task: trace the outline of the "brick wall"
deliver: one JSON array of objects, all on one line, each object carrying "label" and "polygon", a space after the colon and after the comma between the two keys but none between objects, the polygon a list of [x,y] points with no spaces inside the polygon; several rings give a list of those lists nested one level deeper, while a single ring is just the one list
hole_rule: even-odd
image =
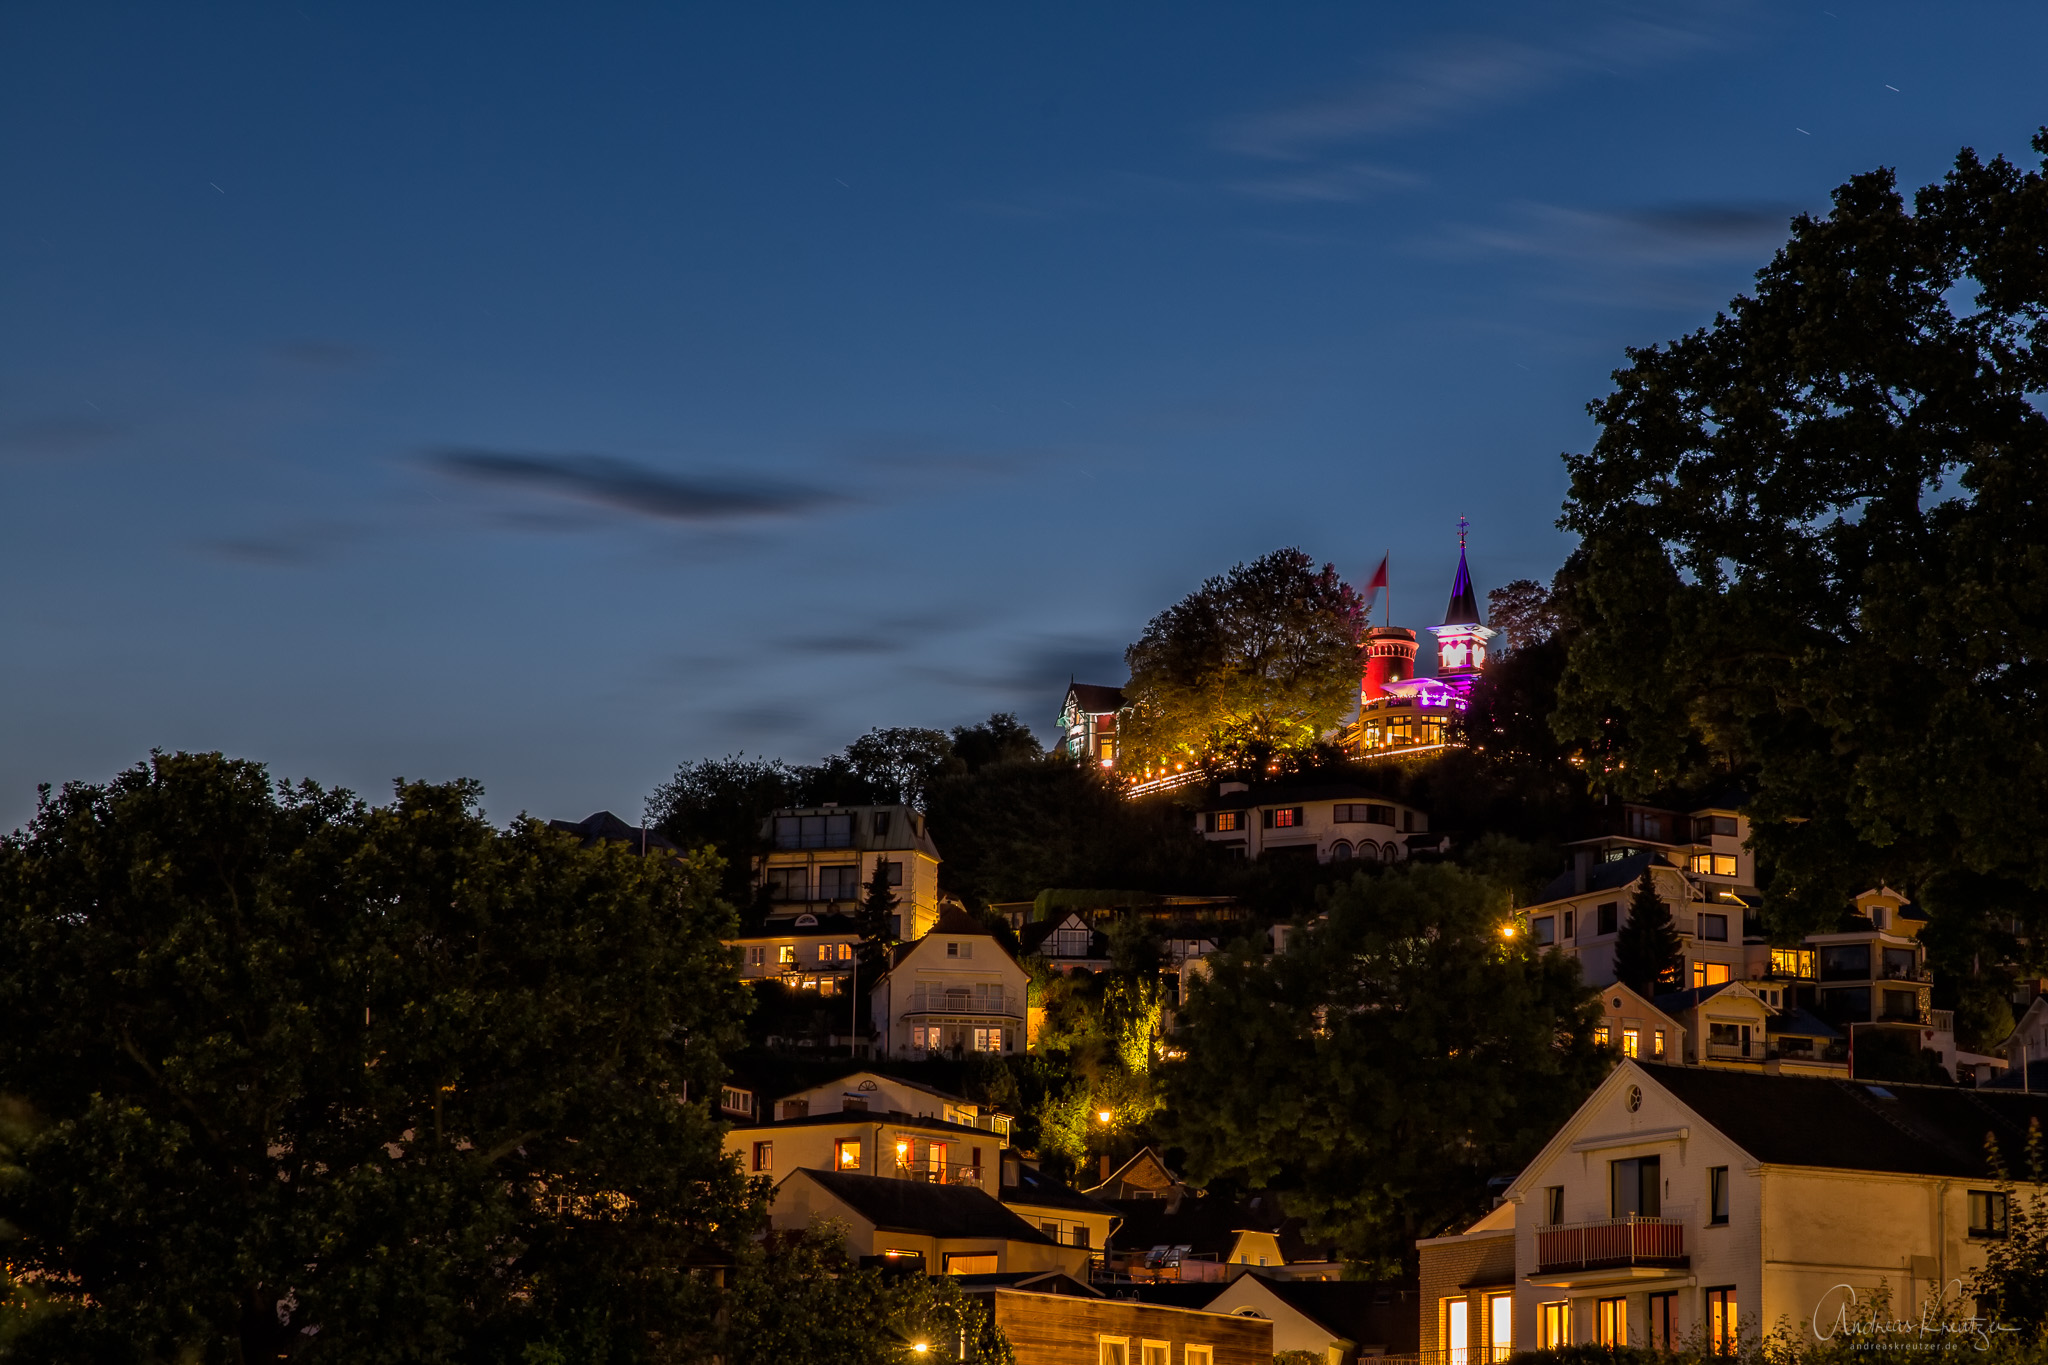
[{"label": "brick wall", "polygon": [[[1442,1301],[1468,1295],[1461,1285],[1476,1284],[1511,1288],[1515,1277],[1515,1238],[1512,1228],[1419,1248],[1421,1297],[1419,1309],[1420,1351],[1425,1355],[1448,1348],[1442,1340]],[[1487,1340],[1477,1292],[1470,1316],[1472,1346]]]}]

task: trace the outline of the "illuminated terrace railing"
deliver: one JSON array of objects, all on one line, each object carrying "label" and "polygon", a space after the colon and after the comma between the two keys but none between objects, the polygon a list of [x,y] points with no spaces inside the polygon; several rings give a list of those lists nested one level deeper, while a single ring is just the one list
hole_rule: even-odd
[{"label": "illuminated terrace railing", "polygon": [[1537,1232],[1538,1273],[1636,1266],[1663,1267],[1683,1266],[1686,1262],[1683,1246],[1683,1224],[1680,1220],[1632,1215],[1622,1218],[1590,1223],[1539,1228]]}]

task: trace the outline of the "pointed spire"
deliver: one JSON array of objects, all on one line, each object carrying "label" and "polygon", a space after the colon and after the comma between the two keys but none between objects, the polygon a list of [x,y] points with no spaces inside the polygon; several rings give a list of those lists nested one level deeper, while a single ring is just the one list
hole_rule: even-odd
[{"label": "pointed spire", "polygon": [[1460,557],[1443,625],[1481,624],[1480,615],[1466,560],[1466,539],[1468,523],[1462,515],[1459,520]]}]

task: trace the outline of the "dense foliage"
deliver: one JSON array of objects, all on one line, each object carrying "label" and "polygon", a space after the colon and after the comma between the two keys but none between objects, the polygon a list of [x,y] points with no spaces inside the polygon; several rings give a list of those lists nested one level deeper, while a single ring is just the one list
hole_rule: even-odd
[{"label": "dense foliage", "polygon": [[1611,1055],[1591,1042],[1597,1005],[1572,963],[1513,934],[1506,896],[1490,882],[1450,865],[1423,865],[1356,879],[1324,896],[1322,917],[1305,923],[1283,954],[1225,953],[1193,989],[1181,1012],[1185,1059],[1158,1067],[1167,1136],[1184,1151],[1190,1176],[1282,1191],[1288,1207],[1358,1260],[1413,1262],[1414,1242],[1484,1211],[1487,1180],[1514,1173],[1576,1108],[1611,1065]]},{"label": "dense foliage", "polygon": [[1269,755],[1311,749],[1356,707],[1360,662],[1358,647],[1365,621],[1363,599],[1326,564],[1319,571],[1308,554],[1289,547],[1207,580],[1198,590],[1154,618],[1127,652],[1126,710],[1119,720],[1119,763],[1127,774],[1221,761],[1262,765]]},{"label": "dense foliage", "polygon": [[846,1254],[842,1237],[831,1225],[815,1225],[801,1233],[774,1233],[765,1244],[745,1247],[733,1272],[723,1359],[731,1365],[785,1365],[796,1360],[821,1365],[901,1365],[905,1360],[962,1361],[977,1365],[1013,1365],[1014,1353],[984,1306],[967,1296],[953,1277],[888,1273],[854,1264]]},{"label": "dense foliage", "polygon": [[0,848],[0,1090],[18,1171],[0,1187],[0,1216],[17,1231],[5,1254],[54,1306],[14,1347],[19,1360],[348,1360],[687,1359],[708,1340],[715,1305],[692,1263],[726,1259],[756,1213],[702,1097],[714,1093],[743,1008],[712,860],[640,859],[619,846],[587,851],[532,822],[496,830],[479,815],[473,785],[401,784],[392,805],[372,809],[344,792],[272,784],[261,766],[210,755],[160,756],[103,786],[69,785]]},{"label": "dense foliage", "polygon": [[1618,979],[1645,998],[1651,998],[1661,989],[1674,989],[1681,984],[1675,978],[1683,947],[1670,907],[1658,894],[1653,875],[1646,871],[1636,884],[1626,921],[1615,939],[1615,972]]},{"label": "dense foliage", "polygon": [[1947,177],[1905,201],[1888,170],[1871,171],[1838,188],[1829,215],[1795,219],[1788,244],[1712,325],[1666,345],[1631,351],[1612,394],[1592,407],[1601,431],[1591,452],[1567,458],[1572,485],[1562,524],[1583,537],[1583,568],[1557,732],[1593,756],[1592,779],[1605,791],[1635,795],[1732,771],[1753,776],[1756,847],[1771,869],[1770,911],[1782,931],[1829,927],[1849,895],[1884,881],[1939,895],[1942,879],[1963,876],[1946,898],[1975,919],[2012,909],[2036,946],[2048,943],[2048,804],[2036,798],[2048,785],[2048,565],[2048,266],[2048,176],[1964,151]]}]

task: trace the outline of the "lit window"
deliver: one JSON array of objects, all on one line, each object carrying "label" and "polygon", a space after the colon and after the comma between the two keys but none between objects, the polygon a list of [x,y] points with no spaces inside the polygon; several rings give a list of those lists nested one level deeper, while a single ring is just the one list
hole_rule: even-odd
[{"label": "lit window", "polygon": [[753,1172],[766,1173],[773,1171],[773,1142],[755,1142],[753,1146]]},{"label": "lit window", "polygon": [[1601,1346],[1609,1349],[1628,1345],[1627,1320],[1627,1300],[1623,1297],[1598,1299],[1596,1307],[1596,1341]]},{"label": "lit window", "polygon": [[1188,1344],[1184,1348],[1183,1365],[1213,1365],[1213,1350],[1212,1346]]},{"label": "lit window", "polygon": [[1509,1294],[1488,1295],[1486,1302],[1489,1358],[1492,1362],[1506,1362],[1512,1353],[1513,1296]]},{"label": "lit window", "polygon": [[785,965],[794,965],[796,960],[796,950],[794,945],[783,945],[778,948],[778,963]]},{"label": "lit window", "polygon": [[1658,1029],[1653,1031],[1653,1046],[1652,1057],[1661,1058],[1665,1056],[1666,1048],[1666,1030]]},{"label": "lit window", "polygon": [[1554,1350],[1570,1344],[1570,1303],[1565,1301],[1555,1301],[1538,1305],[1538,1345],[1540,1349]]},{"label": "lit window", "polygon": [[1593,1040],[1597,1046],[1604,1047],[1610,1045],[1610,1027],[1604,1022],[1594,1026]]},{"label": "lit window", "polygon": [[1622,1030],[1622,1051],[1624,1056],[1631,1058],[1636,1058],[1640,1056],[1640,1029],[1633,1027],[1629,1027]]},{"label": "lit window", "polygon": [[1696,961],[1693,964],[1693,987],[1698,988],[1722,984],[1731,980],[1730,967],[1724,963]]},{"label": "lit window", "polygon": [[841,1170],[858,1170],[861,1165],[860,1139],[842,1139],[835,1143],[835,1168]]},{"label": "lit window", "polygon": [[1709,1353],[1719,1355],[1735,1355],[1738,1348],[1738,1319],[1735,1289],[1731,1286],[1712,1288],[1706,1291],[1708,1342]]},{"label": "lit window", "polygon": [[1118,1337],[1098,1337],[1098,1365],[1131,1365],[1129,1343],[1128,1338]]},{"label": "lit window", "polygon": [[1266,828],[1296,828],[1303,824],[1303,807],[1288,807],[1264,811],[1264,820]]},{"label": "lit window", "polygon": [[1207,827],[1209,832],[1232,832],[1241,829],[1241,813],[1234,811],[1210,812],[1207,817]]},{"label": "lit window", "polygon": [[1141,1365],[1170,1365],[1170,1346],[1168,1342],[1147,1340],[1141,1344]]},{"label": "lit window", "polygon": [[1463,1297],[1444,1300],[1444,1338],[1450,1365],[1471,1365],[1469,1354],[1470,1338],[1469,1301]]}]

